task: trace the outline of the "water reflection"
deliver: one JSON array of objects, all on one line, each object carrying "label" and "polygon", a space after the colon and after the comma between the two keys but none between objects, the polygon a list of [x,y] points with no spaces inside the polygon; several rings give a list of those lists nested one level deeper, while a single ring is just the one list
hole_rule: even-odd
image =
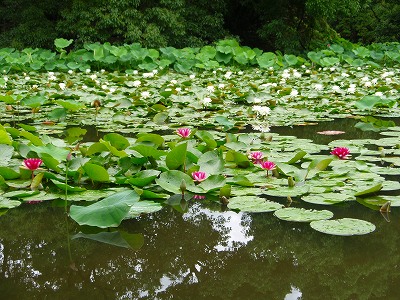
[{"label": "water reflection", "polygon": [[253,236],[249,235],[251,223],[251,219],[250,215],[228,211],[223,212],[213,211],[201,207],[200,204],[195,204],[190,208],[189,212],[183,215],[183,219],[192,222],[196,222],[196,219],[201,219],[200,216],[204,215],[211,223],[213,230],[219,233],[221,237],[214,249],[218,251],[234,251],[241,247],[245,246],[249,241],[253,240]]},{"label": "water reflection", "polygon": [[291,286],[291,290],[290,293],[286,294],[284,300],[298,300],[302,299],[302,293],[297,287],[293,286]]}]

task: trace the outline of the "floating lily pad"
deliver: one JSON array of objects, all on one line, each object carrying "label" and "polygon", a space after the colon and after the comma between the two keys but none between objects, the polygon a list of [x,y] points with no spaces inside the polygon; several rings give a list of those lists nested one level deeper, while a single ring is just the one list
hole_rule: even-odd
[{"label": "floating lily pad", "polygon": [[239,210],[245,212],[270,212],[275,211],[283,207],[281,204],[271,201],[266,200],[262,198],[255,196],[237,196],[239,197],[234,197],[229,200],[228,208],[235,210]]},{"label": "floating lily pad", "polygon": [[289,207],[291,208],[285,208],[275,211],[274,215],[280,219],[283,220],[287,221],[300,222],[309,222],[317,220],[324,220],[329,219],[333,217],[333,213],[331,211],[325,210],[308,210],[301,208],[293,208]]},{"label": "floating lily pad", "polygon": [[145,200],[146,201],[140,201],[133,204],[130,209],[126,218],[124,219],[127,219],[137,217],[142,214],[152,213],[161,210],[163,206],[159,203]]},{"label": "floating lily pad", "polygon": [[350,195],[339,193],[322,193],[318,194],[312,194],[305,196],[304,195],[301,199],[306,202],[315,204],[330,205],[346,201],[351,201],[356,199],[355,197]]},{"label": "floating lily pad", "polygon": [[344,219],[314,221],[309,224],[313,229],[323,233],[334,235],[347,236],[358,235],[362,235],[370,233],[376,229],[375,225],[369,222],[362,220],[358,219],[346,218],[342,218]]},{"label": "floating lily pad", "polygon": [[307,185],[302,185],[304,186],[286,187],[281,187],[270,189],[266,189],[263,193],[263,194],[271,196],[280,197],[286,197],[290,196],[291,197],[295,197],[300,196],[307,193],[308,192],[310,187]]},{"label": "floating lily pad", "polygon": [[400,197],[399,195],[395,196],[390,196],[382,195],[380,196],[370,197],[359,199],[362,201],[366,203],[367,204],[378,206],[380,207],[389,201],[390,201],[390,206],[393,207],[400,207]]},{"label": "floating lily pad", "polygon": [[2,209],[6,208],[6,209],[18,207],[20,204],[21,206],[21,202],[16,200],[11,200],[6,198],[0,197],[0,209]]}]

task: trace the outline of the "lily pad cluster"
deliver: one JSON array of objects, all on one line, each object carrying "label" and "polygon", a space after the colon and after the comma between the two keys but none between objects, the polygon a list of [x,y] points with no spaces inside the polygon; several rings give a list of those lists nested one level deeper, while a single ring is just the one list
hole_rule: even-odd
[{"label": "lily pad cluster", "polygon": [[[228,205],[231,209],[252,212],[276,211],[275,215],[280,218],[295,221],[304,220],[311,221],[332,217],[330,212],[317,210],[310,212],[293,208],[305,201],[320,206],[341,205],[357,201],[377,210],[389,200],[393,207],[399,205],[399,201],[390,201],[385,192],[399,192],[400,182],[387,179],[380,174],[400,174],[398,145],[400,130],[395,126],[384,132],[382,139],[366,140],[335,140],[329,145],[315,144],[310,140],[270,133],[227,133],[211,130],[189,129],[171,130],[168,134],[140,133],[133,137],[126,137],[117,133],[107,133],[96,142],[83,142],[80,138],[86,131],[80,128],[70,129],[75,139],[63,139],[40,134],[35,127],[21,124],[18,128],[6,124],[0,127],[0,145],[3,155],[0,168],[1,190],[0,207],[5,210],[33,201],[63,200],[67,203],[71,201],[98,201],[89,205],[78,204],[70,206],[70,216],[80,224],[101,227],[116,227],[125,219],[139,216],[143,213],[155,212],[178,197],[182,205],[189,201],[197,201],[205,196]],[[34,168],[25,162],[30,158],[41,159]],[[270,171],[262,167],[265,161],[274,162]],[[348,150],[335,151],[338,145],[346,146]],[[292,206],[294,213],[288,214],[289,210],[282,206]],[[368,150],[372,147],[382,150]],[[345,156],[336,154],[346,152]]]}]

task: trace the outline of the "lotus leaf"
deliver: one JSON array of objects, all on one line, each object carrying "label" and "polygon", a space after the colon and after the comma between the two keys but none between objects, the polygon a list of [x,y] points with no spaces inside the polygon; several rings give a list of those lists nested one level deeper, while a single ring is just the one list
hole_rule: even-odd
[{"label": "lotus leaf", "polygon": [[283,220],[287,221],[300,222],[309,222],[319,220],[324,220],[329,219],[333,217],[333,213],[327,210],[307,210],[303,208],[296,208],[288,207],[290,208],[285,208],[275,211],[274,215],[280,219]]},{"label": "lotus leaf", "polygon": [[281,204],[271,201],[255,196],[238,196],[229,199],[228,208],[235,210],[239,210],[245,212],[270,212],[275,211],[283,207]]},{"label": "lotus leaf", "polygon": [[334,235],[346,236],[361,235],[367,234],[372,232],[376,229],[375,225],[369,222],[362,220],[350,218],[342,218],[344,219],[326,220],[314,221],[309,224],[313,229],[323,233]]}]

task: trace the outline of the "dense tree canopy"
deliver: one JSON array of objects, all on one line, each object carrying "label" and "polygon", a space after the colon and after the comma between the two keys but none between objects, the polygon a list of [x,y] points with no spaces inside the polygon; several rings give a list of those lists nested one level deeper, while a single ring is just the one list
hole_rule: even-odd
[{"label": "dense tree canopy", "polygon": [[108,42],[118,44],[139,42],[146,47],[157,47],[172,46],[180,48],[201,46],[226,37],[235,37],[243,44],[267,50],[278,50],[295,53],[317,48],[340,36],[355,42],[367,43],[389,41],[398,41],[400,37],[400,4],[395,0],[220,0],[213,1],[199,0],[95,0],[91,1],[79,0],[62,0],[58,1],[42,0],[0,0],[0,47],[13,47],[17,48],[32,47],[52,48],[54,39],[58,37],[74,39],[76,48],[87,42]]}]

